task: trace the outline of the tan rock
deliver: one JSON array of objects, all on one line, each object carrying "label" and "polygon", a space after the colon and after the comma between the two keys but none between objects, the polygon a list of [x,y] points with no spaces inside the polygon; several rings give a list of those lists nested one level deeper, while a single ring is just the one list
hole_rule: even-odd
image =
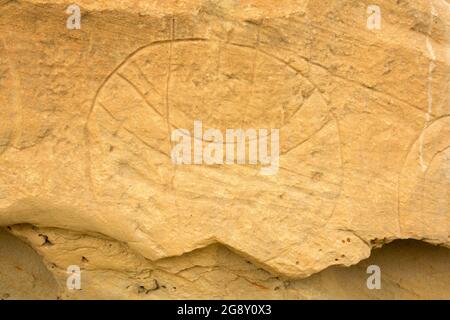
[{"label": "tan rock", "polygon": [[[354,266],[345,268],[337,266],[329,268],[306,279],[298,280],[272,274],[220,245],[212,245],[175,257],[167,258],[152,262],[133,252],[125,245],[98,235],[90,235],[50,228],[38,228],[27,225],[18,225],[11,228],[11,232],[32,245],[38,253],[44,257],[44,262],[57,281],[52,280],[44,272],[28,271],[31,259],[30,249],[12,236],[1,233],[2,240],[0,254],[7,251],[9,260],[2,260],[0,267],[0,297],[8,299],[26,298],[93,299],[450,299],[448,286],[450,279],[450,252],[446,248],[436,247],[411,240],[389,244],[381,249],[374,249],[372,256]],[[81,290],[66,290],[66,281],[68,277],[67,266],[75,263],[79,265],[81,272]],[[373,264],[381,268],[381,290],[369,290],[366,285],[368,275],[367,268]],[[32,265],[41,265],[41,269],[45,270],[44,265],[37,259]],[[26,265],[28,273],[14,267]],[[48,239],[45,245],[41,243],[44,236]],[[14,261],[16,266],[3,261]]]},{"label": "tan rock", "polygon": [[[450,247],[450,137],[448,4],[444,1],[378,1],[382,17],[381,30],[367,29],[367,4],[350,1],[188,1],[77,1],[82,13],[80,30],[66,29],[68,0],[4,2],[0,19],[0,119],[0,226],[8,226],[41,254],[55,276],[63,297],[74,297],[65,291],[66,266],[86,263],[90,289],[78,297],[101,297],[100,288],[110,286],[109,295],[116,298],[132,298],[158,290],[155,298],[212,297],[245,297],[248,285],[262,286],[270,291],[250,291],[260,298],[302,297],[301,286],[280,290],[286,281],[308,277],[334,265],[351,266],[368,257],[372,249],[397,239],[415,239]],[[202,121],[204,129],[280,129],[280,160],[278,173],[269,177],[260,174],[261,165],[173,165],[170,155],[175,143],[170,138],[174,129],[185,128],[192,133],[194,121]],[[176,283],[177,290],[159,290],[160,283]],[[48,246],[35,229],[44,230],[53,246]],[[225,294],[219,290],[222,281],[231,282]],[[306,297],[325,297],[325,293],[312,293]],[[311,278],[302,283],[317,287]],[[416,297],[423,298],[431,296],[419,291]]]}]

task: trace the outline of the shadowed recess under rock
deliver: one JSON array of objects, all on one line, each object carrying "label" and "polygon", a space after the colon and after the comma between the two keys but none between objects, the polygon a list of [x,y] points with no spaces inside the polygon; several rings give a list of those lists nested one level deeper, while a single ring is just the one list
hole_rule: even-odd
[{"label": "shadowed recess under rock", "polygon": [[[399,240],[372,251],[371,257],[351,267],[331,267],[306,279],[296,280],[272,274],[222,245],[211,245],[177,257],[167,258],[152,262],[135,253],[125,245],[113,240],[85,235],[60,229],[38,228],[28,225],[16,225],[1,233],[0,289],[9,295],[3,298],[56,298],[56,285],[51,271],[63,290],[59,294],[64,299],[258,299],[450,299],[450,273],[450,250],[413,240]],[[76,264],[81,267],[81,290],[66,290],[67,266]],[[366,283],[368,276],[367,267],[371,265],[378,265],[381,271],[381,290],[368,290]],[[7,232],[14,233],[32,245],[39,255],[28,246]],[[45,270],[40,254],[44,257],[49,271]]]}]

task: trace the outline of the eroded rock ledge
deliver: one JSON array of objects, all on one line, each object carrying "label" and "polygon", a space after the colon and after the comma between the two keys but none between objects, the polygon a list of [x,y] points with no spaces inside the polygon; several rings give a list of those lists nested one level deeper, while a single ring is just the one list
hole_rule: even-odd
[{"label": "eroded rock ledge", "polygon": [[[185,261],[186,255],[221,256],[205,268],[227,273],[226,257],[233,252],[251,263],[250,275],[228,273],[237,297],[249,281],[272,289],[282,286],[284,279],[306,278],[333,265],[351,266],[368,257],[373,248],[396,239],[417,239],[448,247],[450,223],[450,138],[448,34],[449,6],[445,1],[377,1],[382,13],[382,30],[367,30],[367,4],[351,1],[261,1],[178,1],[176,5],[149,1],[78,1],[82,14],[81,30],[68,30],[65,26],[67,1],[5,1],[0,8],[0,104],[0,226],[9,226],[38,248],[35,228],[46,230],[55,245],[35,250],[64,270],[64,264],[79,264],[79,256],[67,253],[97,248],[98,260],[89,266],[93,281],[102,282],[103,269],[118,270],[116,297],[133,297],[118,284],[147,278],[142,293],[158,286],[151,272],[159,272],[175,279],[178,271],[166,270],[158,264],[181,258],[187,270],[203,271]],[[170,157],[170,131],[176,128],[191,128],[194,120],[202,120],[206,128],[280,128],[280,170],[276,176],[260,176],[258,167],[250,165],[214,166],[173,166]],[[110,262],[110,256],[118,255],[127,262]],[[66,282],[55,272],[60,287]]]},{"label": "eroded rock ledge", "polygon": [[[211,245],[177,257],[167,258],[155,262],[149,261],[117,241],[93,235],[85,235],[61,229],[39,228],[29,225],[17,225],[0,232],[0,254],[2,258],[0,265],[0,298],[5,299],[202,299],[448,299],[450,250],[409,240],[392,243],[375,250],[370,258],[348,268],[332,267],[306,279],[298,280],[272,274],[221,245]],[[75,263],[80,266],[82,290],[67,290],[66,283],[68,275],[66,271],[67,266]],[[382,290],[370,290],[366,287],[367,269],[371,265],[378,265],[382,271]],[[11,233],[27,243],[43,257],[43,262],[38,258],[32,259],[31,249],[7,233]],[[54,279],[45,270],[45,266],[53,275]]]}]

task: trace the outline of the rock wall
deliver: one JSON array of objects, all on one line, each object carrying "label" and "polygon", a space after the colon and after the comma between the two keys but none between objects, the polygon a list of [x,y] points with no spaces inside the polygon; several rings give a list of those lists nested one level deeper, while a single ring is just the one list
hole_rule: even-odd
[{"label": "rock wall", "polygon": [[[450,279],[450,253],[448,249],[410,240],[397,241],[375,250],[370,258],[350,267],[334,266],[304,279],[295,279],[271,273],[222,245],[215,244],[175,257],[167,258],[152,262],[133,252],[125,245],[111,239],[54,229],[37,228],[29,225],[18,225],[1,233],[0,298],[5,299],[450,299],[448,287]],[[68,275],[66,267],[75,263],[81,267],[81,290],[68,290],[66,286]],[[366,270],[370,266],[379,266],[381,271],[381,290],[370,290],[366,285],[369,275]],[[17,238],[8,233],[13,233],[32,246],[39,255]]]},{"label": "rock wall", "polygon": [[[416,1],[287,0],[279,1],[97,1],[78,0],[74,8],[65,0],[0,1],[0,225],[33,248],[2,232],[2,256],[35,250],[42,258],[30,254],[30,268],[47,268],[53,275],[36,277],[50,289],[30,295],[43,298],[313,298],[448,298],[450,279],[448,272],[450,200],[449,12],[449,4],[444,0]],[[276,139],[279,150],[270,173],[259,152],[252,163],[252,139],[243,142],[244,160],[227,163],[218,150],[239,150],[239,144],[213,138],[229,129],[255,130],[260,144],[262,129],[274,155]],[[422,240],[443,249],[409,241],[391,245],[380,258],[389,274],[382,291],[366,291],[365,261],[374,249],[398,239]],[[175,132],[182,133],[181,140],[193,133],[186,163],[174,163]],[[66,289],[67,267],[79,266],[84,276],[81,291]],[[0,272],[0,289],[9,288],[8,271]],[[206,163],[206,151],[213,149],[216,162]],[[0,270],[10,270],[14,264],[2,258]],[[8,296],[25,297],[20,291],[6,289]],[[428,267],[443,270],[437,275],[425,271]],[[80,26],[75,25],[77,8],[81,11]],[[414,275],[405,285],[402,273]],[[201,136],[194,136],[200,122],[202,126]],[[401,271],[395,268],[403,260]],[[37,274],[28,268],[26,274]],[[216,133],[208,137],[203,132]]]}]

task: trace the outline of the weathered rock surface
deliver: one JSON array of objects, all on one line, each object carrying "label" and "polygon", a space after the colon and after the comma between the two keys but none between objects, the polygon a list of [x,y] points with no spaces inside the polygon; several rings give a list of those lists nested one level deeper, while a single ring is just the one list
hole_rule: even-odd
[{"label": "weathered rock surface", "polygon": [[[43,270],[42,260],[31,257],[31,248],[24,249],[25,245],[10,235],[7,241],[3,242],[5,236],[1,234],[0,252],[2,259],[0,266],[0,298],[7,299],[27,298],[68,299],[450,299],[448,287],[450,280],[450,251],[446,248],[428,245],[411,240],[389,244],[380,249],[374,249],[371,257],[352,267],[332,267],[305,279],[298,280],[272,274],[221,245],[212,245],[175,257],[167,258],[152,262],[130,251],[127,246],[111,239],[65,231],[60,229],[38,228],[27,225],[13,226],[9,231],[29,243],[44,259],[47,269],[53,273],[55,279],[51,279]],[[82,290],[66,290],[66,266],[76,263],[80,266]],[[367,266],[378,265],[382,271],[381,290],[369,290],[366,285],[367,277]]]},{"label": "weathered rock surface", "polygon": [[[346,271],[329,270],[298,282],[333,265],[351,266],[369,257],[372,249],[397,239],[415,239],[446,247],[450,247],[450,147],[449,62],[449,4],[445,1],[378,1],[382,15],[381,30],[366,29],[368,2],[360,1],[183,1],[175,3],[154,1],[78,1],[82,14],[80,31],[66,29],[68,1],[30,1],[2,2],[0,20],[0,224],[30,244],[41,256],[58,283],[58,295],[67,298],[79,297],[150,298],[228,297],[293,298],[345,297],[345,278],[358,272],[357,266]],[[201,120],[206,128],[280,128],[280,169],[275,176],[261,176],[256,165],[175,165],[170,161],[171,133],[176,127],[191,130],[195,120]],[[395,279],[384,297],[448,297],[449,273],[443,271],[432,294],[419,284],[396,290]],[[65,293],[66,267],[80,264],[86,277],[86,290]],[[438,268],[448,264],[447,248],[436,248]],[[395,247],[395,256],[403,257],[407,247]],[[339,279],[322,284],[320,279],[336,274]],[[360,292],[362,297],[377,297],[375,293]],[[424,269],[416,266],[410,273]]]}]

